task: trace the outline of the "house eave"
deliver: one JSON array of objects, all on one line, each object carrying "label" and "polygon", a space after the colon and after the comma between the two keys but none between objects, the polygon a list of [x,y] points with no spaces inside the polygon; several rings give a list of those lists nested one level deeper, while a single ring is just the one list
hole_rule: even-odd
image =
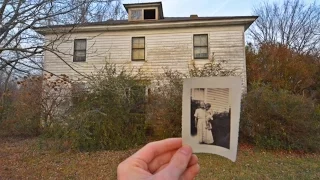
[{"label": "house eave", "polygon": [[60,33],[89,32],[113,31],[141,30],[161,29],[178,28],[186,28],[199,27],[222,26],[243,25],[245,28],[245,30],[255,21],[257,17],[252,17],[250,18],[233,19],[227,20],[228,19],[220,20],[200,20],[177,22],[161,22],[139,23],[135,24],[113,25],[106,25],[84,26],[64,26],[51,28],[49,27],[35,28],[35,31],[43,35]]},{"label": "house eave", "polygon": [[154,7],[152,6],[158,7],[162,7],[162,3],[160,2],[152,2],[150,3],[141,3],[127,4],[123,4],[123,5],[127,12],[128,12],[128,9],[131,8],[135,8],[148,7],[152,7],[150,6]]}]

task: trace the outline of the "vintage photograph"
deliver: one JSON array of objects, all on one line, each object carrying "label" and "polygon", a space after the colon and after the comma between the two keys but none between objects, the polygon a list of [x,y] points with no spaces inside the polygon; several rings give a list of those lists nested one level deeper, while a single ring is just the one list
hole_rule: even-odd
[{"label": "vintage photograph", "polygon": [[192,78],[184,80],[183,89],[182,130],[183,143],[190,145],[195,153],[209,153],[221,155],[235,162],[237,153],[240,113],[240,106],[242,90],[242,79],[239,77],[209,77],[207,78]]},{"label": "vintage photograph", "polygon": [[199,144],[205,144],[214,145],[230,149],[230,118],[231,108],[229,102],[229,88],[191,88],[191,101],[190,120],[191,125],[190,132],[192,136],[196,136],[198,140]]}]

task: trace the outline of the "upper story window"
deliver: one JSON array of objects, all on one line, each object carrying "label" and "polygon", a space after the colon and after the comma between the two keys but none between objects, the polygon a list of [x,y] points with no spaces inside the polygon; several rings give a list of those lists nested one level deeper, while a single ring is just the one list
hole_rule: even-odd
[{"label": "upper story window", "polygon": [[157,18],[157,13],[156,9],[149,8],[145,9],[141,8],[143,9],[131,9],[130,12],[130,20],[134,21],[143,20],[156,20]]},{"label": "upper story window", "polygon": [[154,9],[144,9],[144,19],[146,20],[150,19],[148,20],[152,20],[156,19],[156,10]]},{"label": "upper story window", "polygon": [[126,10],[128,14],[128,21],[140,21],[157,20],[164,19],[162,4],[161,2],[152,2],[148,3],[141,3],[123,4],[123,5]]},{"label": "upper story window", "polygon": [[145,60],[145,37],[133,37],[132,40],[132,60],[134,61]]},{"label": "upper story window", "polygon": [[135,10],[131,10],[131,20],[142,20],[143,18],[142,13],[142,9],[137,9]]},{"label": "upper story window", "polygon": [[85,62],[86,60],[86,48],[87,40],[85,39],[75,39],[74,42],[74,47],[73,62]]},{"label": "upper story window", "polygon": [[194,39],[193,37],[194,43],[193,41],[194,47],[194,59],[207,59],[208,57],[208,35],[206,34],[201,34],[197,35],[194,35]]}]

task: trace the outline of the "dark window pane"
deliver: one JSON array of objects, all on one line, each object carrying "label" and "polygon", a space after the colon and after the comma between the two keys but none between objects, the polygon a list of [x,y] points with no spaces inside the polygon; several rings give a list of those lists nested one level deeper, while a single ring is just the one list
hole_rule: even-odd
[{"label": "dark window pane", "polygon": [[144,60],[144,49],[133,49],[133,60]]},{"label": "dark window pane", "polygon": [[208,56],[208,51],[207,47],[195,47],[194,49],[195,53],[193,54],[195,54],[195,58],[207,58]]},{"label": "dark window pane", "polygon": [[144,19],[147,19],[145,20],[150,19],[156,19],[156,10],[154,9],[147,9],[145,10],[144,11]]},{"label": "dark window pane", "polygon": [[75,39],[74,42],[74,56],[73,61],[76,62],[86,61],[86,39]]},{"label": "dark window pane", "polygon": [[143,37],[133,37],[132,40],[132,60],[145,60],[145,38]]},{"label": "dark window pane", "polygon": [[86,50],[86,40],[75,40],[75,50]]},{"label": "dark window pane", "polygon": [[145,45],[144,38],[135,38],[131,39],[133,40],[133,48],[144,48]]},{"label": "dark window pane", "polygon": [[84,62],[86,57],[75,57],[74,60],[74,62]]},{"label": "dark window pane", "polygon": [[193,37],[194,43],[194,58],[197,59],[201,59],[208,58],[208,35],[206,34],[202,35],[203,34],[199,35],[194,35],[194,39]]},{"label": "dark window pane", "polygon": [[208,44],[208,36],[206,35],[195,35],[194,38],[194,46],[207,46]]},{"label": "dark window pane", "polygon": [[131,19],[134,20],[141,20],[142,18],[142,9],[137,9],[139,10],[131,10]]},{"label": "dark window pane", "polygon": [[86,56],[86,52],[85,51],[81,51],[77,50],[79,51],[75,51],[75,56],[78,57],[85,57]]}]

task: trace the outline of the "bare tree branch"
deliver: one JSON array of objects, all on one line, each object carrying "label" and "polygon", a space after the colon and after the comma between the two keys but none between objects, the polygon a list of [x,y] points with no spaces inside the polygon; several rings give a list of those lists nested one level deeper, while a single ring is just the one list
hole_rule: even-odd
[{"label": "bare tree branch", "polygon": [[271,4],[266,2],[258,7],[254,8],[254,14],[259,16],[259,18],[255,23],[255,25],[250,28],[249,32],[249,36],[253,39],[256,44],[269,43],[279,43],[291,48],[300,53],[309,54],[320,56],[320,5],[315,2],[307,6],[303,1],[299,0],[285,0],[282,5],[278,2]]},{"label": "bare tree branch", "polygon": [[[104,21],[110,19],[118,19],[123,18],[125,14],[123,9],[121,9],[121,0],[3,0],[0,6],[0,71],[9,67],[16,72],[28,73],[32,70],[46,71],[40,63],[42,62],[37,60],[42,57],[44,52],[48,51],[54,54],[74,71],[83,76],[86,76],[84,74],[79,72],[75,69],[65,60],[60,56],[61,52],[59,52],[57,46],[67,41],[70,41],[70,37],[77,25],[87,22],[100,21]],[[51,25],[63,25],[65,24],[74,24],[74,27],[63,33],[56,33],[55,38],[45,41],[44,37],[36,33],[32,28],[41,26],[50,28]]]}]

